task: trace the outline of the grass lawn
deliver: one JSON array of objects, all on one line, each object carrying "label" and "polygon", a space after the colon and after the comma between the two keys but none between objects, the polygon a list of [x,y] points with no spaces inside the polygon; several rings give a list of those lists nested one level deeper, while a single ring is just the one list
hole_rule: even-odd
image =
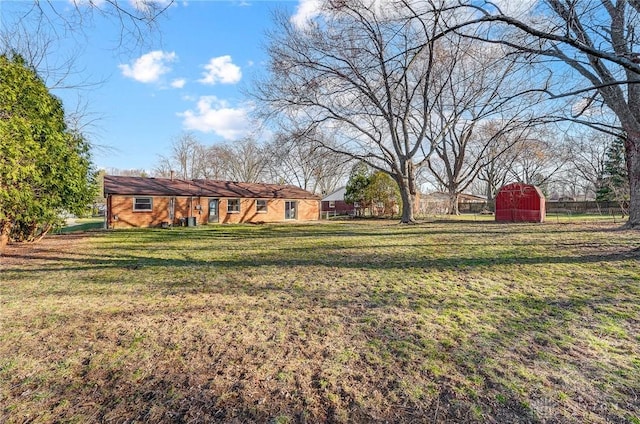
[{"label": "grass lawn", "polygon": [[369,422],[640,423],[640,234],[609,223],[496,224],[492,222],[430,222],[409,226],[373,220],[296,225],[228,226],[98,232],[52,236],[35,246],[10,246],[0,260],[0,422],[114,422]]},{"label": "grass lawn", "polygon": [[67,225],[55,232],[59,234],[64,234],[81,231],[87,231],[94,230],[103,229],[105,224],[105,217],[92,217],[90,218],[75,218],[70,225]]}]

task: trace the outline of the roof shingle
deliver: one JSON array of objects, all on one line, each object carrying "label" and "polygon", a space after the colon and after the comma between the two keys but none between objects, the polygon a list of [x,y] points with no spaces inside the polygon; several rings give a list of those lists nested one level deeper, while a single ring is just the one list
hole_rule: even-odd
[{"label": "roof shingle", "polygon": [[174,196],[193,196],[239,198],[267,198],[290,199],[307,199],[320,200],[319,196],[297,187],[289,185],[283,185],[259,183],[248,183],[197,179],[193,180],[118,176],[105,175],[104,180],[104,195],[112,194],[121,195]]}]

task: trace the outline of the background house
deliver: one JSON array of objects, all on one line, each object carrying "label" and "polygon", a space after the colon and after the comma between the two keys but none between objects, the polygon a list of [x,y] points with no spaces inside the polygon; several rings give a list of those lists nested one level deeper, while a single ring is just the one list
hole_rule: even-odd
[{"label": "background house", "polygon": [[347,204],[344,200],[346,192],[346,187],[342,187],[321,199],[321,211],[323,217],[327,217],[341,215],[353,215],[355,210],[354,204]]},{"label": "background house", "polygon": [[319,219],[320,197],[294,186],[256,183],[245,183],[226,181],[170,179],[120,176],[104,176],[104,193],[106,200],[107,210],[105,219],[107,228],[148,227],[175,225],[191,225],[211,223],[253,223],[295,221],[310,221]]}]

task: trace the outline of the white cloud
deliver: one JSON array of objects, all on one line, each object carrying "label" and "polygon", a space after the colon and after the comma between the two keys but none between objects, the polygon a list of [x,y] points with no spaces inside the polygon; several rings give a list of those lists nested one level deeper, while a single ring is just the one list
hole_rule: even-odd
[{"label": "white cloud", "polygon": [[301,29],[306,27],[310,21],[321,13],[321,8],[322,4],[321,0],[299,0],[299,2],[295,13],[291,16],[290,20],[297,28]]},{"label": "white cloud", "polygon": [[158,50],[143,55],[134,61],[132,65],[126,64],[120,64],[119,67],[122,71],[122,75],[143,83],[157,82],[161,75],[165,74],[172,69],[167,65],[177,59],[175,52],[165,52]]},{"label": "white cloud", "polygon": [[240,67],[232,63],[232,59],[230,55],[226,55],[210,59],[209,63],[203,67],[208,71],[203,73],[203,78],[198,81],[202,83],[212,85],[219,83],[226,84],[233,84],[239,82],[242,77],[242,75]]},{"label": "white cloud", "polygon": [[235,140],[247,135],[250,133],[251,124],[249,116],[250,106],[246,105],[238,107],[231,107],[228,102],[221,100],[214,96],[202,96],[198,101],[196,107],[197,111],[188,110],[177,115],[183,118],[183,126],[188,130],[195,130],[207,133],[210,132],[218,135],[227,140]]},{"label": "white cloud", "polygon": [[176,79],[171,82],[171,87],[176,88],[182,88],[185,86],[186,82],[187,81],[183,78],[179,78],[181,79]]}]

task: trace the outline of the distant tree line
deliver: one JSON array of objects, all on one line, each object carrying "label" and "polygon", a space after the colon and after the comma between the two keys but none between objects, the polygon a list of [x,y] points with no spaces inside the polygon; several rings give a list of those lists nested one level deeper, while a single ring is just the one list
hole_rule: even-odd
[{"label": "distant tree line", "polygon": [[177,178],[190,179],[207,179],[249,182],[265,182],[294,185],[317,194],[327,194],[344,184],[352,163],[351,159],[337,154],[331,151],[300,140],[278,134],[270,141],[261,143],[251,138],[246,138],[231,142],[217,143],[206,145],[193,133],[186,133],[176,138],[172,143],[170,153],[159,158],[152,174],[159,177],[170,177],[172,170]]},{"label": "distant tree line", "polygon": [[[640,2],[608,2],[603,0],[520,2],[415,2],[408,0],[319,1],[314,14],[306,22],[292,21],[286,13],[277,15],[268,41],[269,77],[256,82],[255,97],[263,109],[264,117],[274,117],[293,133],[331,133],[332,150],[387,174],[397,182],[402,199],[402,222],[413,222],[415,195],[426,182],[449,194],[452,213],[456,213],[457,196],[463,191],[480,189],[490,198],[502,183],[515,180],[541,185],[548,194],[554,192],[595,193],[617,178],[604,167],[610,138],[622,134],[628,181],[629,197],[629,227],[640,226],[640,136],[638,39]],[[576,128],[581,126],[597,131],[581,139]],[[324,147],[327,138],[314,141]]]}]

